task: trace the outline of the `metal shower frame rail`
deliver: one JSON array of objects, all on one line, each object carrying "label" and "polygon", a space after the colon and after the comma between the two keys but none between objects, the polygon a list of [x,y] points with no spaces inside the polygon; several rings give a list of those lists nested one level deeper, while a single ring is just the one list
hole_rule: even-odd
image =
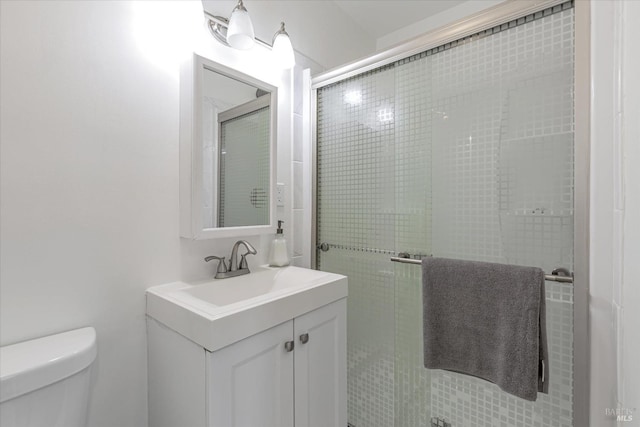
[{"label": "metal shower frame rail", "polygon": [[[363,252],[367,252],[379,254],[394,255],[389,258],[393,262],[422,265],[422,259],[426,257],[430,257],[433,255],[417,254],[410,254],[407,252],[397,252],[394,250],[365,247],[356,247],[324,242],[317,245],[316,249],[326,252],[331,248]],[[551,274],[545,274],[545,280],[566,283],[573,283],[573,275],[565,268],[560,267],[553,270]]]}]

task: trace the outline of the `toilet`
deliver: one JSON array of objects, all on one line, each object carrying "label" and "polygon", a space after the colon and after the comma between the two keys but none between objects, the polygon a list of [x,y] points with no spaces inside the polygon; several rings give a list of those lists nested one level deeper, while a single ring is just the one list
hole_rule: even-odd
[{"label": "toilet", "polygon": [[0,347],[0,427],[85,427],[87,423],[88,408],[91,385],[91,367],[97,355],[96,334],[94,327],[88,327],[6,346]]}]

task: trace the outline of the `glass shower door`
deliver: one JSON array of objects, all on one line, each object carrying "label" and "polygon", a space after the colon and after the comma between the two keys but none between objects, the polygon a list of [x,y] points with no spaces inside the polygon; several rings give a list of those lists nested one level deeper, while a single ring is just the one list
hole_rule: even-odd
[{"label": "glass shower door", "polygon": [[317,268],[349,275],[348,324],[348,420],[354,427],[430,426],[433,419],[444,419],[455,427],[573,426],[573,285],[546,281],[547,326],[550,361],[550,393],[530,402],[511,396],[487,381],[447,371],[423,368],[421,267],[390,262],[390,257],[405,252],[417,257],[430,256],[542,267],[548,274],[558,266],[573,270],[573,10],[570,2],[318,89],[317,113],[317,241],[328,244],[317,253]]},{"label": "glass shower door", "polygon": [[394,422],[394,348],[395,332],[394,281],[393,270],[388,260],[395,252],[395,158],[393,107],[395,87],[395,72],[392,66],[327,88],[319,93],[318,140],[318,152],[317,231],[320,242],[324,242],[326,251],[317,251],[317,265],[319,269],[349,275],[348,322],[348,400],[349,422],[356,426],[392,426]]},{"label": "glass shower door", "polygon": [[[573,9],[567,4],[502,27],[428,57],[431,72],[427,84],[431,86],[431,218],[432,224],[429,239],[433,256],[539,267],[548,273],[561,266],[573,272],[573,178],[574,174],[573,47]],[[506,393],[487,381],[443,370],[431,370],[430,412],[433,417],[445,419],[454,426],[512,427],[572,426],[573,378],[573,286],[569,284],[547,281],[545,285],[550,374],[549,394],[539,394],[536,403],[523,400]],[[405,395],[398,395],[398,401],[404,401]],[[398,353],[406,350],[396,345]]]}]

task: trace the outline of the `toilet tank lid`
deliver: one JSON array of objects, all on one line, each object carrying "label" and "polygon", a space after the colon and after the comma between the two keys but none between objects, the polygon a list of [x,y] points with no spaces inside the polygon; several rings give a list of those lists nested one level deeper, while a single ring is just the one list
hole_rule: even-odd
[{"label": "toilet tank lid", "polygon": [[54,383],[70,376],[89,366],[95,359],[97,353],[96,332],[93,327],[87,327],[6,346],[0,347],[0,403]]}]

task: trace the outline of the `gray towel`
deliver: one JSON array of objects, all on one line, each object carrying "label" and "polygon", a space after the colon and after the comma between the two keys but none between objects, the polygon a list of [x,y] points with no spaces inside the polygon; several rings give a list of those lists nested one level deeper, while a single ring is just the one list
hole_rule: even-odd
[{"label": "gray towel", "polygon": [[482,378],[498,385],[502,390],[527,400],[536,401],[538,391],[548,393],[548,361],[545,318],[544,272],[540,268],[438,258],[424,258],[422,265],[423,282],[424,364],[426,368],[449,370]]}]

